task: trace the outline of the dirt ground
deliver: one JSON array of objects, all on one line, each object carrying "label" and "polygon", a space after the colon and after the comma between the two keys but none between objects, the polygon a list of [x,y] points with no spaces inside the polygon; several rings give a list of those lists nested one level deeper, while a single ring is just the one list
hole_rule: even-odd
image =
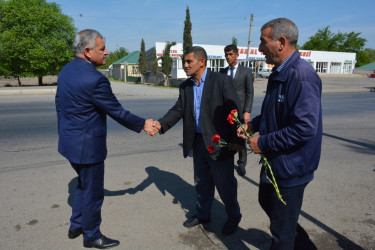
[{"label": "dirt ground", "polygon": [[[19,86],[18,83],[18,79],[16,78],[8,78],[0,77],[0,87],[15,87]],[[22,86],[37,86],[38,84],[38,78],[36,77],[26,77],[24,78],[20,78]],[[56,85],[57,83],[57,75],[55,76],[47,76],[43,77],[43,84],[46,85]]]}]

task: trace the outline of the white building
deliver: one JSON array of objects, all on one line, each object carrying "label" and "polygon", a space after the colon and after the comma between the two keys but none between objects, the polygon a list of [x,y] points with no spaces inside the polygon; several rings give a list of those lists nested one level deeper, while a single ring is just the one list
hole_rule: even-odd
[{"label": "white building", "polygon": [[[356,61],[356,53],[322,51],[300,50],[301,57],[307,61],[313,66],[317,73],[334,74],[352,74]],[[208,58],[207,67],[213,71],[218,72],[220,69],[228,66],[224,54],[224,46],[218,45],[210,45],[194,44],[194,46],[201,46],[206,50]],[[178,43],[170,48],[170,55],[173,59],[172,69],[171,74],[172,78],[185,78],[187,77],[183,69],[182,61],[183,47],[183,43]],[[265,63],[265,56],[259,51],[257,47],[250,47],[250,52],[249,56],[250,66],[252,68],[257,72],[265,68],[272,68],[273,66]],[[245,63],[247,54],[247,47],[238,47],[239,53],[239,59],[240,63]],[[155,46],[157,57],[162,56],[166,43],[162,42],[156,42]],[[161,62],[159,59],[159,66],[161,66]]]}]

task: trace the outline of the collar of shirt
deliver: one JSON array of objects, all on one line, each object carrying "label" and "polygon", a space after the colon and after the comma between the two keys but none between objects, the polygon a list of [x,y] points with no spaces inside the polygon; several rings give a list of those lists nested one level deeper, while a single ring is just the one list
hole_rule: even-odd
[{"label": "collar of shirt", "polygon": [[192,80],[194,84],[193,88],[194,92],[194,111],[195,119],[196,131],[197,133],[201,133],[200,123],[200,119],[201,103],[203,91],[205,80],[207,73],[207,68],[206,68],[200,80],[200,82],[199,84],[195,82],[195,81],[192,77],[191,80]]},{"label": "collar of shirt", "polygon": [[292,53],[281,65],[277,68],[276,69],[277,72],[280,72],[288,61],[292,56],[294,53]]}]

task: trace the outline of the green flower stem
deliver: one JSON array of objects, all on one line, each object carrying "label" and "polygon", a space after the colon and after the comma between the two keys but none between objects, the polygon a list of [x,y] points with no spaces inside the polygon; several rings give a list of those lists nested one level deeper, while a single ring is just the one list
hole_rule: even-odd
[{"label": "green flower stem", "polygon": [[[265,167],[266,175],[266,177],[270,182],[273,186],[276,192],[278,198],[285,206],[286,204],[287,203],[283,200],[280,192],[276,181],[271,167],[266,157],[262,154],[261,155],[261,162],[263,162]],[[243,125],[238,119],[237,117],[233,117],[233,118],[241,128],[244,133],[249,140],[253,135],[251,132],[246,131]],[[268,176],[268,170],[270,174],[272,179],[272,181]]]},{"label": "green flower stem", "polygon": [[[273,172],[271,167],[268,162],[267,158],[262,154],[261,156],[262,160],[264,163],[266,173],[266,177],[274,187],[278,198],[285,206],[286,204],[287,203],[283,200],[277,184],[276,180],[275,180]],[[269,178],[267,173],[268,169],[271,175],[272,179],[272,180]]]}]

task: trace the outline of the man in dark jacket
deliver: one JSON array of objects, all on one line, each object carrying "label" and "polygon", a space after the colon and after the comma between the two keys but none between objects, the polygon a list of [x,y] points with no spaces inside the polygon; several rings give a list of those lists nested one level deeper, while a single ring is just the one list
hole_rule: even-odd
[{"label": "man in dark jacket", "polygon": [[[263,166],[261,173],[259,191],[259,203],[270,218],[270,229],[273,237],[271,249],[316,249],[301,226],[297,223],[302,204],[304,190],[306,186],[313,178],[314,172],[318,167],[321,152],[322,134],[321,92],[322,88],[321,80],[309,63],[300,58],[300,54],[296,47],[298,39],[298,29],[292,21],[284,18],[279,18],[262,25],[259,49],[265,55],[267,64],[275,64],[268,81],[267,92],[262,105],[261,114],[253,119],[246,127],[253,132],[259,131],[259,135],[253,136],[248,142],[254,153],[264,155],[268,160],[278,184],[282,197],[286,202],[286,206],[278,200],[273,187],[268,180]],[[238,130],[239,136],[243,137],[242,132]]]},{"label": "man in dark jacket", "polygon": [[[233,84],[236,90],[239,100],[240,104],[239,111],[244,117],[244,122],[246,123],[250,122],[251,111],[252,109],[254,91],[253,82],[253,76],[250,68],[240,65],[237,60],[239,56],[238,49],[236,45],[233,44],[225,46],[224,51],[226,60],[229,66],[219,72],[229,75],[233,80]],[[238,157],[237,166],[238,164],[237,172],[240,176],[244,176],[246,173],[245,167],[247,162],[247,151],[245,146],[244,149],[238,152]]]},{"label": "man in dark jacket", "polygon": [[237,199],[237,181],[234,175],[233,163],[235,151],[231,148],[221,148],[217,144],[212,152],[208,152],[208,146],[213,146],[212,137],[217,134],[225,142],[241,144],[241,140],[236,135],[236,126],[229,124],[227,118],[232,109],[238,109],[238,98],[230,78],[222,74],[210,71],[206,69],[207,55],[203,48],[196,46],[187,49],[184,55],[184,68],[187,75],[191,77],[183,82],[179,88],[179,97],[175,104],[159,122],[155,121],[155,126],[164,134],[183,117],[183,154],[186,158],[192,148],[193,152],[194,172],[194,181],[197,194],[196,209],[196,215],[184,222],[184,226],[189,228],[200,224],[209,222],[211,218],[211,206],[214,198],[215,186],[225,206],[228,218],[222,230],[222,234],[231,234],[235,232],[241,219],[240,208]]}]

